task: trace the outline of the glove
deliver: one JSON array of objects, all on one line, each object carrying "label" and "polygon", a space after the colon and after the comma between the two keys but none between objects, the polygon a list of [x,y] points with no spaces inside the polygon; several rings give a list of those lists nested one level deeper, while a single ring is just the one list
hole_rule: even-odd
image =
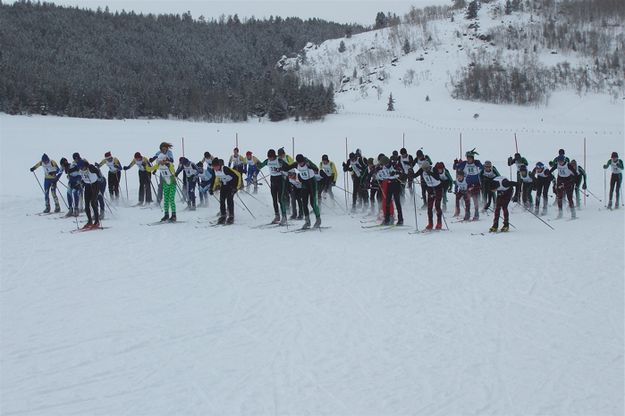
[{"label": "glove", "polygon": [[454,165],[458,164],[459,160],[458,159],[454,159]]},{"label": "glove", "polygon": [[123,169],[125,171],[129,169],[129,167],[128,166],[124,166]]},{"label": "glove", "polygon": [[155,160],[156,160],[156,157],[153,157],[149,159],[150,164],[151,163]]},{"label": "glove", "polygon": [[514,163],[514,159],[511,157],[509,157],[508,160],[508,164],[509,166],[513,164]]},{"label": "glove", "polygon": [[35,167],[31,167],[30,170],[32,172],[36,171],[35,170]]},{"label": "glove", "polygon": [[585,184],[583,184],[582,187],[583,190],[586,190],[587,189],[587,185]]},{"label": "glove", "polygon": [[336,186],[336,181],[333,181],[332,184],[334,186]]}]

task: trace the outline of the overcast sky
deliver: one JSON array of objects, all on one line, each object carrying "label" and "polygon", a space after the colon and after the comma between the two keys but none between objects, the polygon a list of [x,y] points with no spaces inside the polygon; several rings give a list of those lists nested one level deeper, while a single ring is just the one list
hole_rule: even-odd
[{"label": "overcast sky", "polygon": [[338,1],[309,1],[285,0],[275,1],[247,0],[213,1],[185,0],[178,1],[166,0],[155,1],[151,0],[52,0],[59,5],[68,5],[95,9],[99,6],[103,8],[107,5],[111,11],[132,10],[145,13],[182,13],[190,10],[193,17],[198,18],[201,14],[208,19],[217,18],[221,15],[231,15],[238,14],[240,18],[254,16],[258,18],[273,16],[310,18],[315,17],[342,23],[359,23],[365,25],[370,25],[374,23],[376,13],[380,11],[391,12],[402,15],[409,11],[411,5],[418,7],[436,4],[451,4],[451,0],[375,1],[344,0]]}]

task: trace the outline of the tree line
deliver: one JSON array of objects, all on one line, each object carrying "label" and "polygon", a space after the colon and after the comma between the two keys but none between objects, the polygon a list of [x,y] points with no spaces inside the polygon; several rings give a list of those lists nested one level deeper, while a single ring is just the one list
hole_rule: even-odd
[{"label": "tree line", "polygon": [[308,42],[319,43],[327,39],[359,33],[365,30],[363,26],[339,24],[318,19],[279,18],[240,20],[237,15],[210,20],[203,18],[194,19],[190,13],[161,15],[120,12],[111,13],[108,9],[88,10],[38,2],[20,1],[10,5],[0,3],[0,106],[0,110],[11,114],[38,113],[91,118],[108,118],[169,117],[214,120],[245,120],[250,116],[268,116],[275,121],[290,117],[318,119],[335,110],[333,87],[300,82],[296,74],[282,72],[275,66],[280,57],[301,50]]}]

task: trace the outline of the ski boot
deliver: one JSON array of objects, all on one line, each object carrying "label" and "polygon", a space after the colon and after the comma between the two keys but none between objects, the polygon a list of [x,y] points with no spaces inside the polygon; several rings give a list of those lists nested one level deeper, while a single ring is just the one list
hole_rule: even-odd
[{"label": "ski boot", "polygon": [[168,221],[169,219],[169,213],[167,212],[165,212],[163,217],[162,217],[160,221],[163,222]]},{"label": "ski boot", "polygon": [[281,222],[280,215],[276,214],[275,214],[274,218],[271,223],[272,224],[279,224]]},{"label": "ski boot", "polygon": [[105,211],[103,209],[99,214],[99,218],[104,219],[105,215]]},{"label": "ski boot", "polygon": [[220,216],[217,222],[217,224],[222,225],[224,225],[226,223],[226,219],[225,215],[221,215],[223,216]]},{"label": "ski boot", "polygon": [[460,215],[460,210],[457,208],[454,213],[453,217],[459,217]]},{"label": "ski boot", "polygon": [[83,230],[87,230],[91,228],[92,228],[93,224],[91,221],[89,221],[81,228]]},{"label": "ski boot", "polygon": [[195,211],[196,210],[196,206],[194,203],[190,205],[190,209],[191,211]]},{"label": "ski boot", "polygon": [[501,232],[508,232],[509,230],[509,225],[507,224],[503,224],[505,225],[501,228]]},{"label": "ski boot", "polygon": [[539,214],[539,206],[535,206],[534,213],[537,217]]},{"label": "ski boot", "polygon": [[297,214],[295,213],[294,213],[288,218],[291,220],[297,220],[298,218]]},{"label": "ski boot", "polygon": [[286,226],[287,224],[287,218],[286,214],[284,215],[282,215],[282,217],[279,223],[280,226]]},{"label": "ski boot", "polygon": [[479,221],[479,215],[478,211],[476,211],[472,220],[473,221]]},{"label": "ski boot", "polygon": [[[498,230],[498,226],[496,225],[493,225],[491,228],[490,226],[489,233],[496,233]],[[502,229],[503,231],[503,228]]]},{"label": "ski boot", "polygon": [[442,230],[442,223],[439,221],[437,221],[437,223],[435,227],[436,230]]},{"label": "ski boot", "polygon": [[433,228],[433,223],[431,222],[429,222],[427,226],[426,225],[425,230],[431,231]]},{"label": "ski boot", "polygon": [[607,209],[610,210],[612,209],[612,200],[610,200],[607,205]]},{"label": "ski boot", "polygon": [[470,221],[470,214],[468,213],[466,213],[463,219],[463,221]]},{"label": "ski boot", "polygon": [[296,218],[296,220],[302,220],[304,219],[303,214],[300,213]]},{"label": "ski boot", "polygon": [[305,215],[305,220],[304,224],[301,229],[309,229],[311,225],[310,218],[308,215],[306,217]]},{"label": "ski boot", "polygon": [[73,215],[74,217],[78,217],[79,215],[79,208],[74,208],[74,212]]},{"label": "ski boot", "polygon": [[61,210],[60,206],[56,205],[58,206],[55,206],[54,212],[57,213],[59,213]]},{"label": "ski boot", "polygon": [[97,229],[101,227],[100,223],[101,222],[98,221],[94,222],[90,228],[93,229]]},{"label": "ski boot", "polygon": [[234,217],[232,216],[228,216],[226,220],[226,224],[229,225],[233,224],[234,222]]},{"label": "ski boot", "polygon": [[557,219],[561,219],[563,216],[563,211],[564,210],[560,209],[556,218]]},{"label": "ski boot", "polygon": [[51,206],[47,205],[43,212],[44,213],[50,213],[51,211],[50,207]]},{"label": "ski boot", "polygon": [[571,207],[571,219],[575,219],[577,218],[576,215],[576,209],[573,207]]},{"label": "ski boot", "polygon": [[316,218],[315,224],[314,222],[313,228],[319,228],[321,225],[321,219],[318,215]]},{"label": "ski boot", "polygon": [[169,218],[169,222],[173,222],[172,223],[177,221],[176,213],[172,213],[171,217]]},{"label": "ski boot", "polygon": [[400,217],[400,219],[399,217],[396,223],[397,226],[402,226],[404,223],[403,218]]},{"label": "ski boot", "polygon": [[68,212],[64,215],[64,218],[72,217],[74,215],[73,208],[69,208]]}]

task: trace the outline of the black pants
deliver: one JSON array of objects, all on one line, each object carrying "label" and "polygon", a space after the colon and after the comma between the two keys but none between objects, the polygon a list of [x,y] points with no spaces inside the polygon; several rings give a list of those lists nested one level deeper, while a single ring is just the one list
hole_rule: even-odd
[{"label": "black pants", "polygon": [[[302,217],[304,212],[303,201],[303,193],[302,188],[298,188],[293,185],[293,190],[291,202],[292,205],[291,210],[293,216],[297,216]],[[299,216],[298,214],[299,211]]]},{"label": "black pants", "polygon": [[361,193],[361,182],[359,177],[354,174],[352,174],[352,183],[353,187],[352,192],[352,207],[355,208],[359,197]]},{"label": "black pants", "polygon": [[120,188],[121,171],[114,172],[108,171],[108,180],[109,192],[111,199],[118,199],[120,192],[119,186]]},{"label": "black pants", "polygon": [[286,208],[285,199],[284,195],[286,191],[286,187],[285,180],[283,176],[270,176],[270,185],[274,211],[275,215],[278,216],[280,212],[282,215],[286,215]]},{"label": "black pants", "polygon": [[425,182],[426,181],[421,180],[420,182],[421,190],[422,195],[423,205],[426,205],[427,203],[427,186]]},{"label": "black pants", "polygon": [[433,224],[433,209],[436,208],[437,218],[437,223],[441,224],[442,218],[442,210],[441,206],[442,194],[442,185],[439,185],[435,187],[428,187],[428,197],[427,201],[428,207],[428,218],[429,224]]},{"label": "black pants", "polygon": [[[85,184],[84,191],[85,206],[85,210],[87,217],[89,223],[99,223],[98,204],[98,198],[100,187],[98,182],[91,184]],[[93,209],[93,218],[92,216],[91,209]]]},{"label": "black pants", "polygon": [[540,207],[540,199],[542,198],[544,201],[544,207],[547,207],[548,193],[549,189],[550,181],[546,180],[542,180],[538,179],[535,183],[536,196],[535,207],[538,208]]},{"label": "black pants", "polygon": [[403,216],[400,198],[402,184],[396,180],[391,180],[388,184],[386,199],[385,198],[386,210],[385,220],[386,222],[390,221],[390,216],[391,200],[393,200],[395,204],[397,212],[398,217],[398,221],[403,221]]},{"label": "black pants", "polygon": [[523,205],[527,208],[529,208],[531,204],[531,194],[533,187],[531,182],[522,182],[521,187],[521,197]]},{"label": "black pants", "polygon": [[513,201],[515,202],[519,202],[520,198],[522,180],[519,171],[517,171],[517,173],[516,180],[517,184],[514,189]]},{"label": "black pants", "polygon": [[316,217],[320,217],[320,213],[317,200],[317,184],[314,178],[302,182],[301,195],[302,193],[302,202],[304,214],[305,217],[309,217],[309,211],[308,207],[309,201],[311,206]]},{"label": "black pants", "polygon": [[622,175],[621,173],[615,174],[617,173],[612,173],[610,178],[610,182],[609,201],[612,201],[612,198],[614,190],[616,190],[616,206],[620,205],[619,204],[620,196],[620,191],[622,179]]},{"label": "black pants", "polygon": [[[221,187],[220,194],[220,211],[221,217],[226,217],[226,212],[230,218],[234,218],[234,195],[238,189],[233,185],[226,185]],[[227,212],[226,209],[226,204],[227,206]]]},{"label": "black pants", "polygon": [[381,204],[382,198],[382,194],[380,189],[379,184],[372,184],[370,191],[370,203],[372,208],[372,210],[375,205],[375,201],[376,201]]},{"label": "black pants", "polygon": [[494,202],[496,198],[496,192],[490,190],[491,188],[492,179],[486,178],[484,178],[483,183],[482,193],[483,201],[485,202],[484,209],[488,210],[492,203],[494,206]]},{"label": "black pants", "polygon": [[500,211],[503,211],[503,226],[509,226],[509,215],[508,206],[512,196],[513,192],[513,187],[505,191],[498,191],[497,196],[495,209],[493,226],[497,228],[498,226],[500,215]]},{"label": "black pants", "polygon": [[142,202],[151,203],[152,202],[151,189],[151,177],[149,172],[145,171],[139,171],[139,195],[138,197],[139,203],[144,203]]},{"label": "black pants", "polygon": [[470,215],[470,204],[468,191],[460,191],[456,192],[456,198],[455,202],[456,214],[459,215],[460,209],[460,201],[462,200],[464,201],[465,213],[465,217],[469,217]]},{"label": "black pants", "polygon": [[320,199],[323,192],[325,192],[329,195],[331,199],[334,199],[333,190],[332,192],[333,183],[332,178],[327,176],[326,176],[322,178],[322,179],[318,184],[318,195]]},{"label": "black pants", "polygon": [[565,194],[569,204],[569,208],[574,209],[573,195],[574,187],[574,180],[572,176],[567,177],[558,177],[556,187],[556,192],[557,204],[560,211],[563,207],[563,201]]}]

